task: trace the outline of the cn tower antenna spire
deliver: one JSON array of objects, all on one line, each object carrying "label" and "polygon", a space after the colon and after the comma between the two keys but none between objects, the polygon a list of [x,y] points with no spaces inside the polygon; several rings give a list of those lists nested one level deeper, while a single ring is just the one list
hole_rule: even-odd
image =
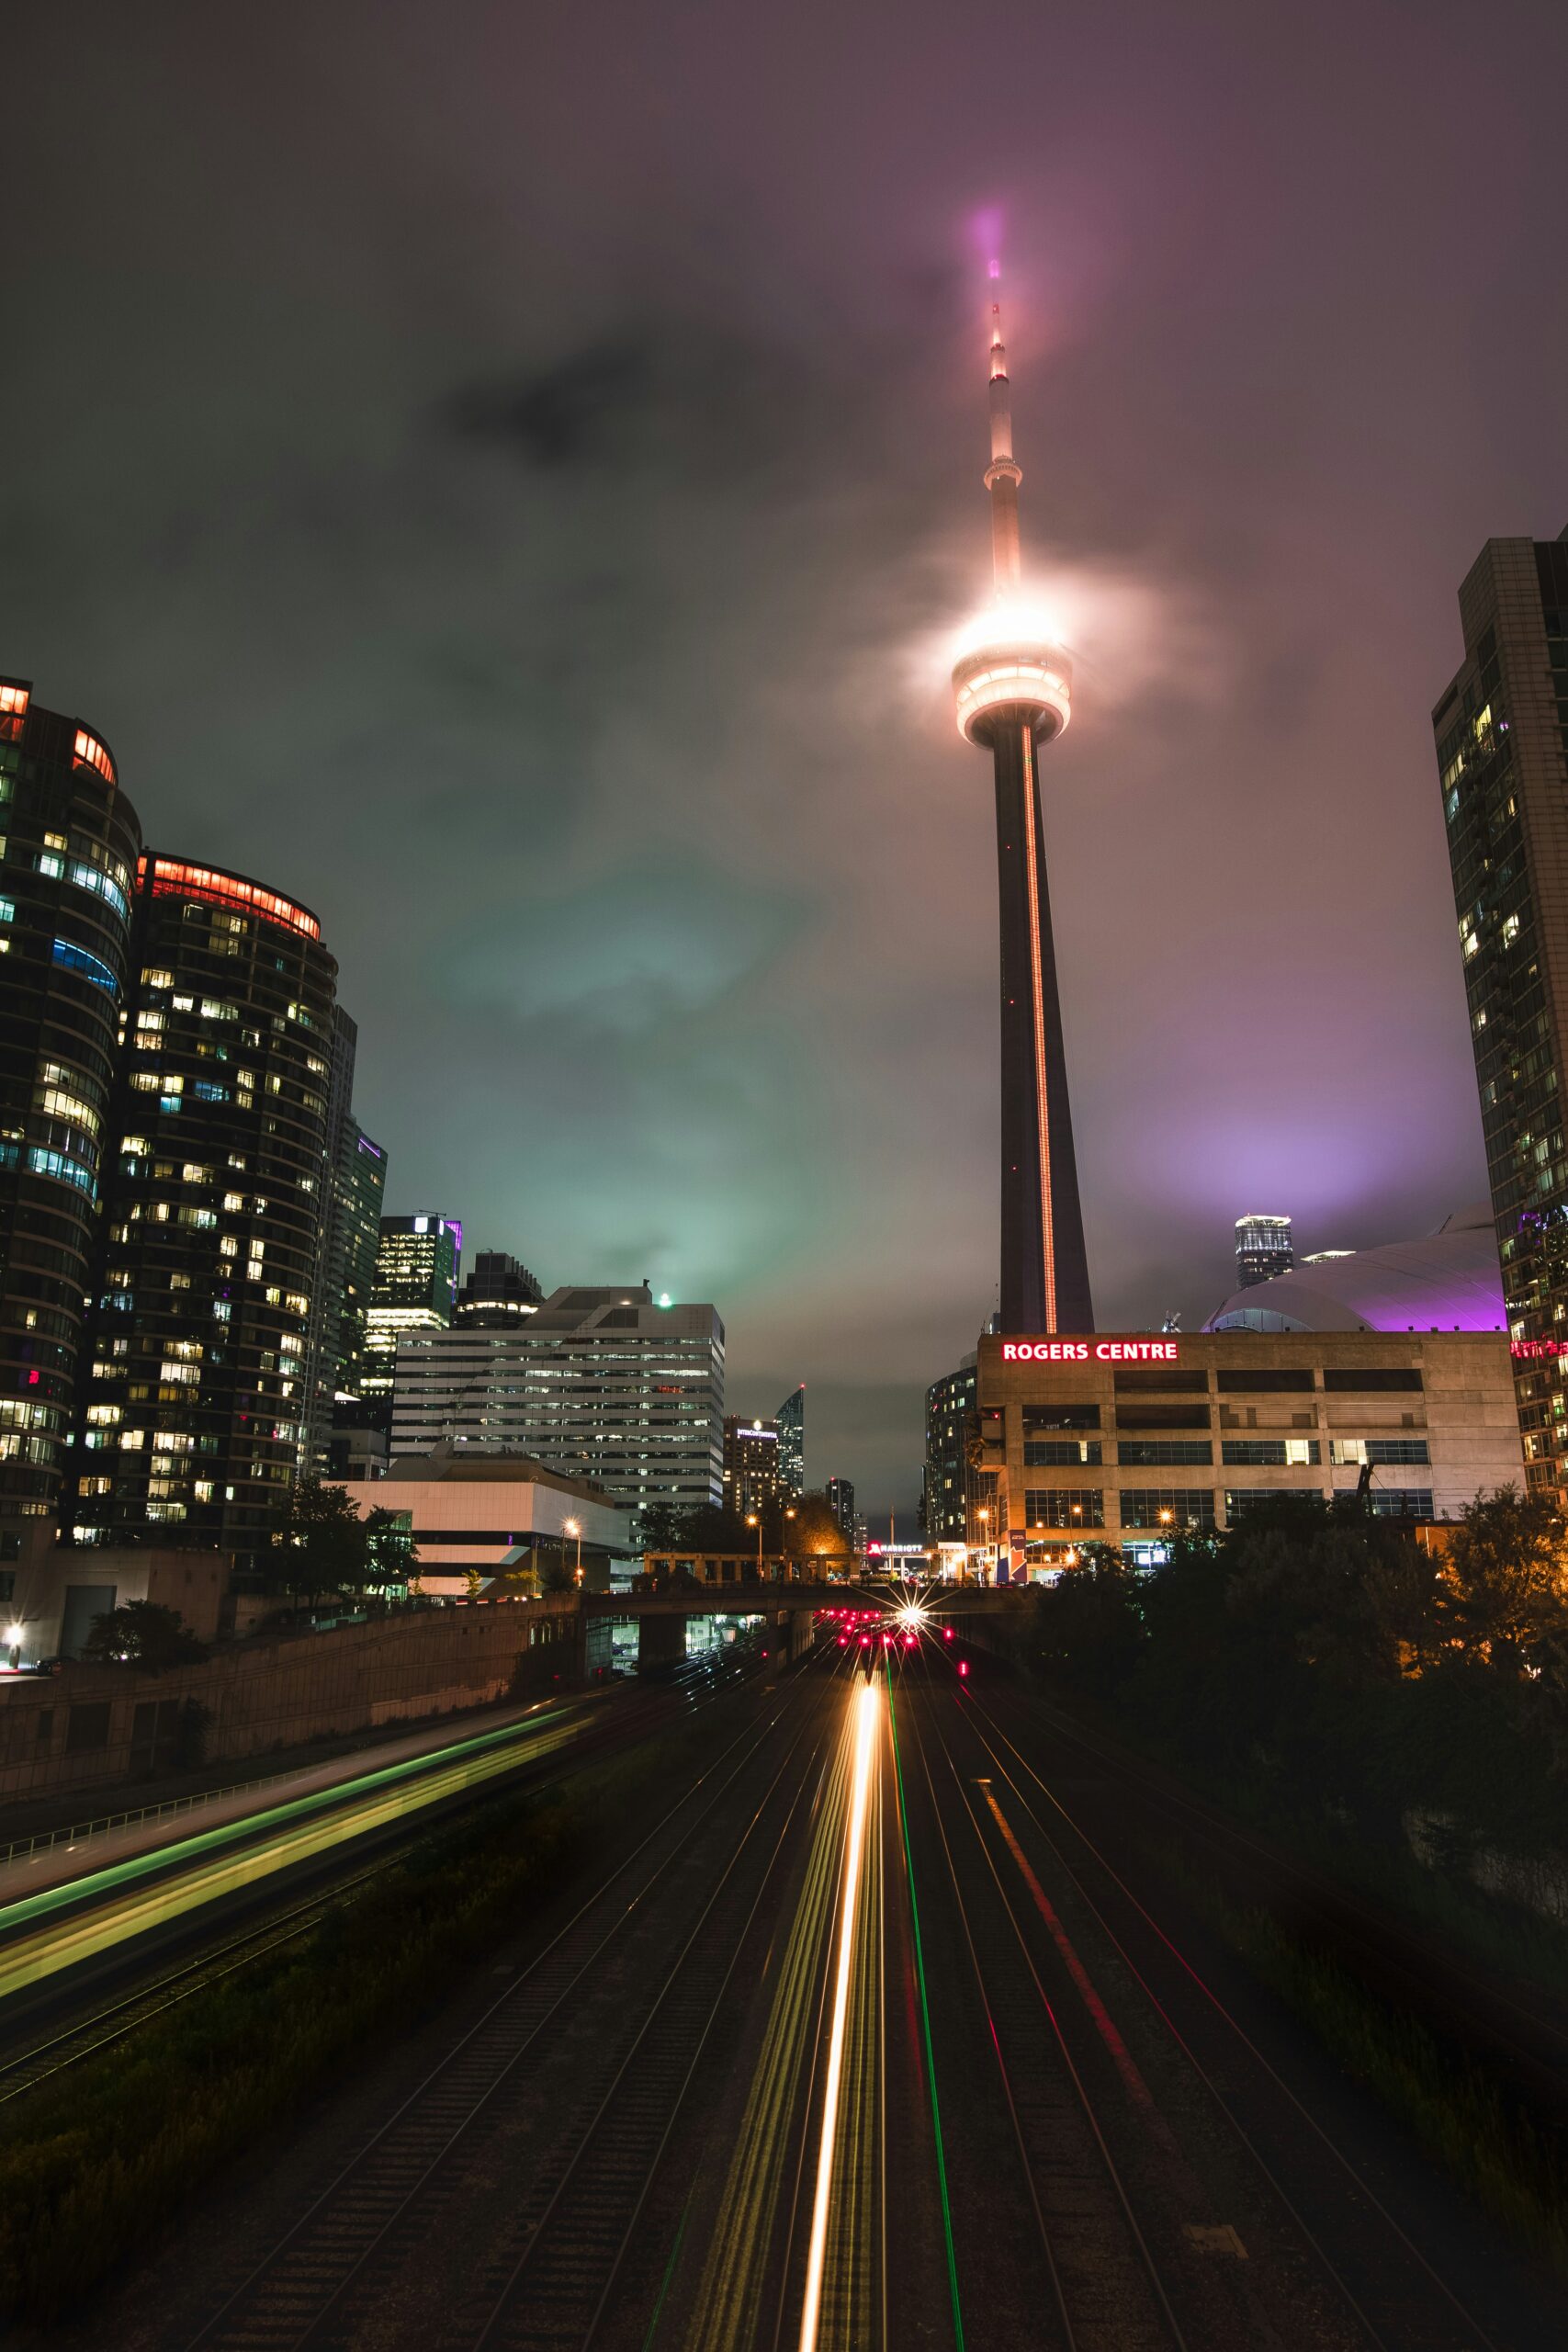
[{"label": "cn tower antenna spire", "polygon": [[1010,384],[999,304],[999,261],[988,267],[990,458],[984,476],[990,501],[995,596],[964,639],[953,676],[960,733],[989,752],[992,761],[998,867],[1000,1061],[1000,1314],[1005,1332],[1089,1332],[1094,1325],[1069,1104],[1038,780],[1038,758],[1068,724],[1071,707],[1071,662],[1044,622],[1021,605],[1018,497],[1021,473],[1013,453]]},{"label": "cn tower antenna spire", "polygon": [[992,257],[989,263],[990,307],[989,394],[991,458],[984,478],[991,497],[994,579],[998,595],[1016,589],[1021,573],[1018,496],[1021,474],[1013,455],[1010,383],[999,303],[1000,260]]}]

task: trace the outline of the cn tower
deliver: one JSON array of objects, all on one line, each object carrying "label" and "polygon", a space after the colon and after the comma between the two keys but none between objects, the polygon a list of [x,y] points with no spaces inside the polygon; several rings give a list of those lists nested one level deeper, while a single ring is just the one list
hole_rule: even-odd
[{"label": "cn tower", "polygon": [[960,732],[991,753],[995,783],[999,902],[1001,1057],[1000,1310],[1002,1329],[1012,1332],[1088,1332],[1094,1328],[1073,1139],[1037,778],[1037,755],[1065,729],[1070,715],[1071,670],[1068,658],[1021,599],[1018,491],[1022,475],[1013,454],[1010,384],[999,309],[999,264],[990,262],[989,399],[991,457],[984,477],[991,503],[994,598],[970,632],[953,677]]}]

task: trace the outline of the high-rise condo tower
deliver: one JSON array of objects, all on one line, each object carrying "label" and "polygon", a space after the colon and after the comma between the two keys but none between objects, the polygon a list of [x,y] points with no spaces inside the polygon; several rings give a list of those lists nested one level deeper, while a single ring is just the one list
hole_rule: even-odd
[{"label": "high-rise condo tower", "polygon": [[958,724],[965,739],[990,751],[994,768],[999,894],[1001,1064],[1000,1318],[1005,1332],[1089,1331],[1093,1321],[1070,1114],[1036,768],[1039,752],[1065,729],[1070,714],[1071,662],[1021,598],[1018,490],[1022,476],[1012,449],[1010,385],[998,294],[998,264],[992,261],[989,365],[991,457],[984,477],[991,500],[994,593],[953,673]]}]

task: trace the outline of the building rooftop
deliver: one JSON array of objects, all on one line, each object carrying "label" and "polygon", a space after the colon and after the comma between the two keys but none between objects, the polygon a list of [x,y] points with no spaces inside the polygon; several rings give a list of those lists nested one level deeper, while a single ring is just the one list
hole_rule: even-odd
[{"label": "building rooftop", "polygon": [[1500,1266],[1490,1207],[1481,1203],[1452,1215],[1432,1234],[1355,1251],[1326,1254],[1301,1261],[1292,1271],[1234,1293],[1202,1326],[1206,1331],[1504,1331],[1506,1327]]},{"label": "building rooftop", "polygon": [[442,1441],[428,1453],[398,1454],[392,1458],[379,1485],[394,1483],[492,1483],[536,1484],[606,1508],[618,1508],[615,1498],[594,1482],[560,1474],[532,1455]]}]

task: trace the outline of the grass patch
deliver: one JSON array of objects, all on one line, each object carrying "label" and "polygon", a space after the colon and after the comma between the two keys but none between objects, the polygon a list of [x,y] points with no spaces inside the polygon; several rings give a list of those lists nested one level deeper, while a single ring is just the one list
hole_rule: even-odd
[{"label": "grass patch", "polygon": [[11,2106],[0,2151],[0,2318],[47,2327],[73,2313],[225,2165],[341,2077],[366,2048],[408,2031],[446,1997],[452,1971],[517,1926],[595,1856],[620,1846],[638,1814],[732,1737],[739,1696],[706,1708],[701,1720],[574,1774],[570,1797],[557,1792],[496,1800],[477,1818],[422,1840],[376,1888],[330,1915],[310,1937],[198,1993],[119,2045]]},{"label": "grass patch", "polygon": [[1416,2018],[1378,1999],[1348,1973],[1291,1934],[1267,1911],[1239,1908],[1167,1851],[1159,1865],[1229,1944],[1307,2026],[1346,2071],[1401,2120],[1458,2185],[1509,2232],[1568,2277],[1568,2169],[1560,2140],[1507,2100],[1493,2079],[1471,2060],[1449,2050]]}]

